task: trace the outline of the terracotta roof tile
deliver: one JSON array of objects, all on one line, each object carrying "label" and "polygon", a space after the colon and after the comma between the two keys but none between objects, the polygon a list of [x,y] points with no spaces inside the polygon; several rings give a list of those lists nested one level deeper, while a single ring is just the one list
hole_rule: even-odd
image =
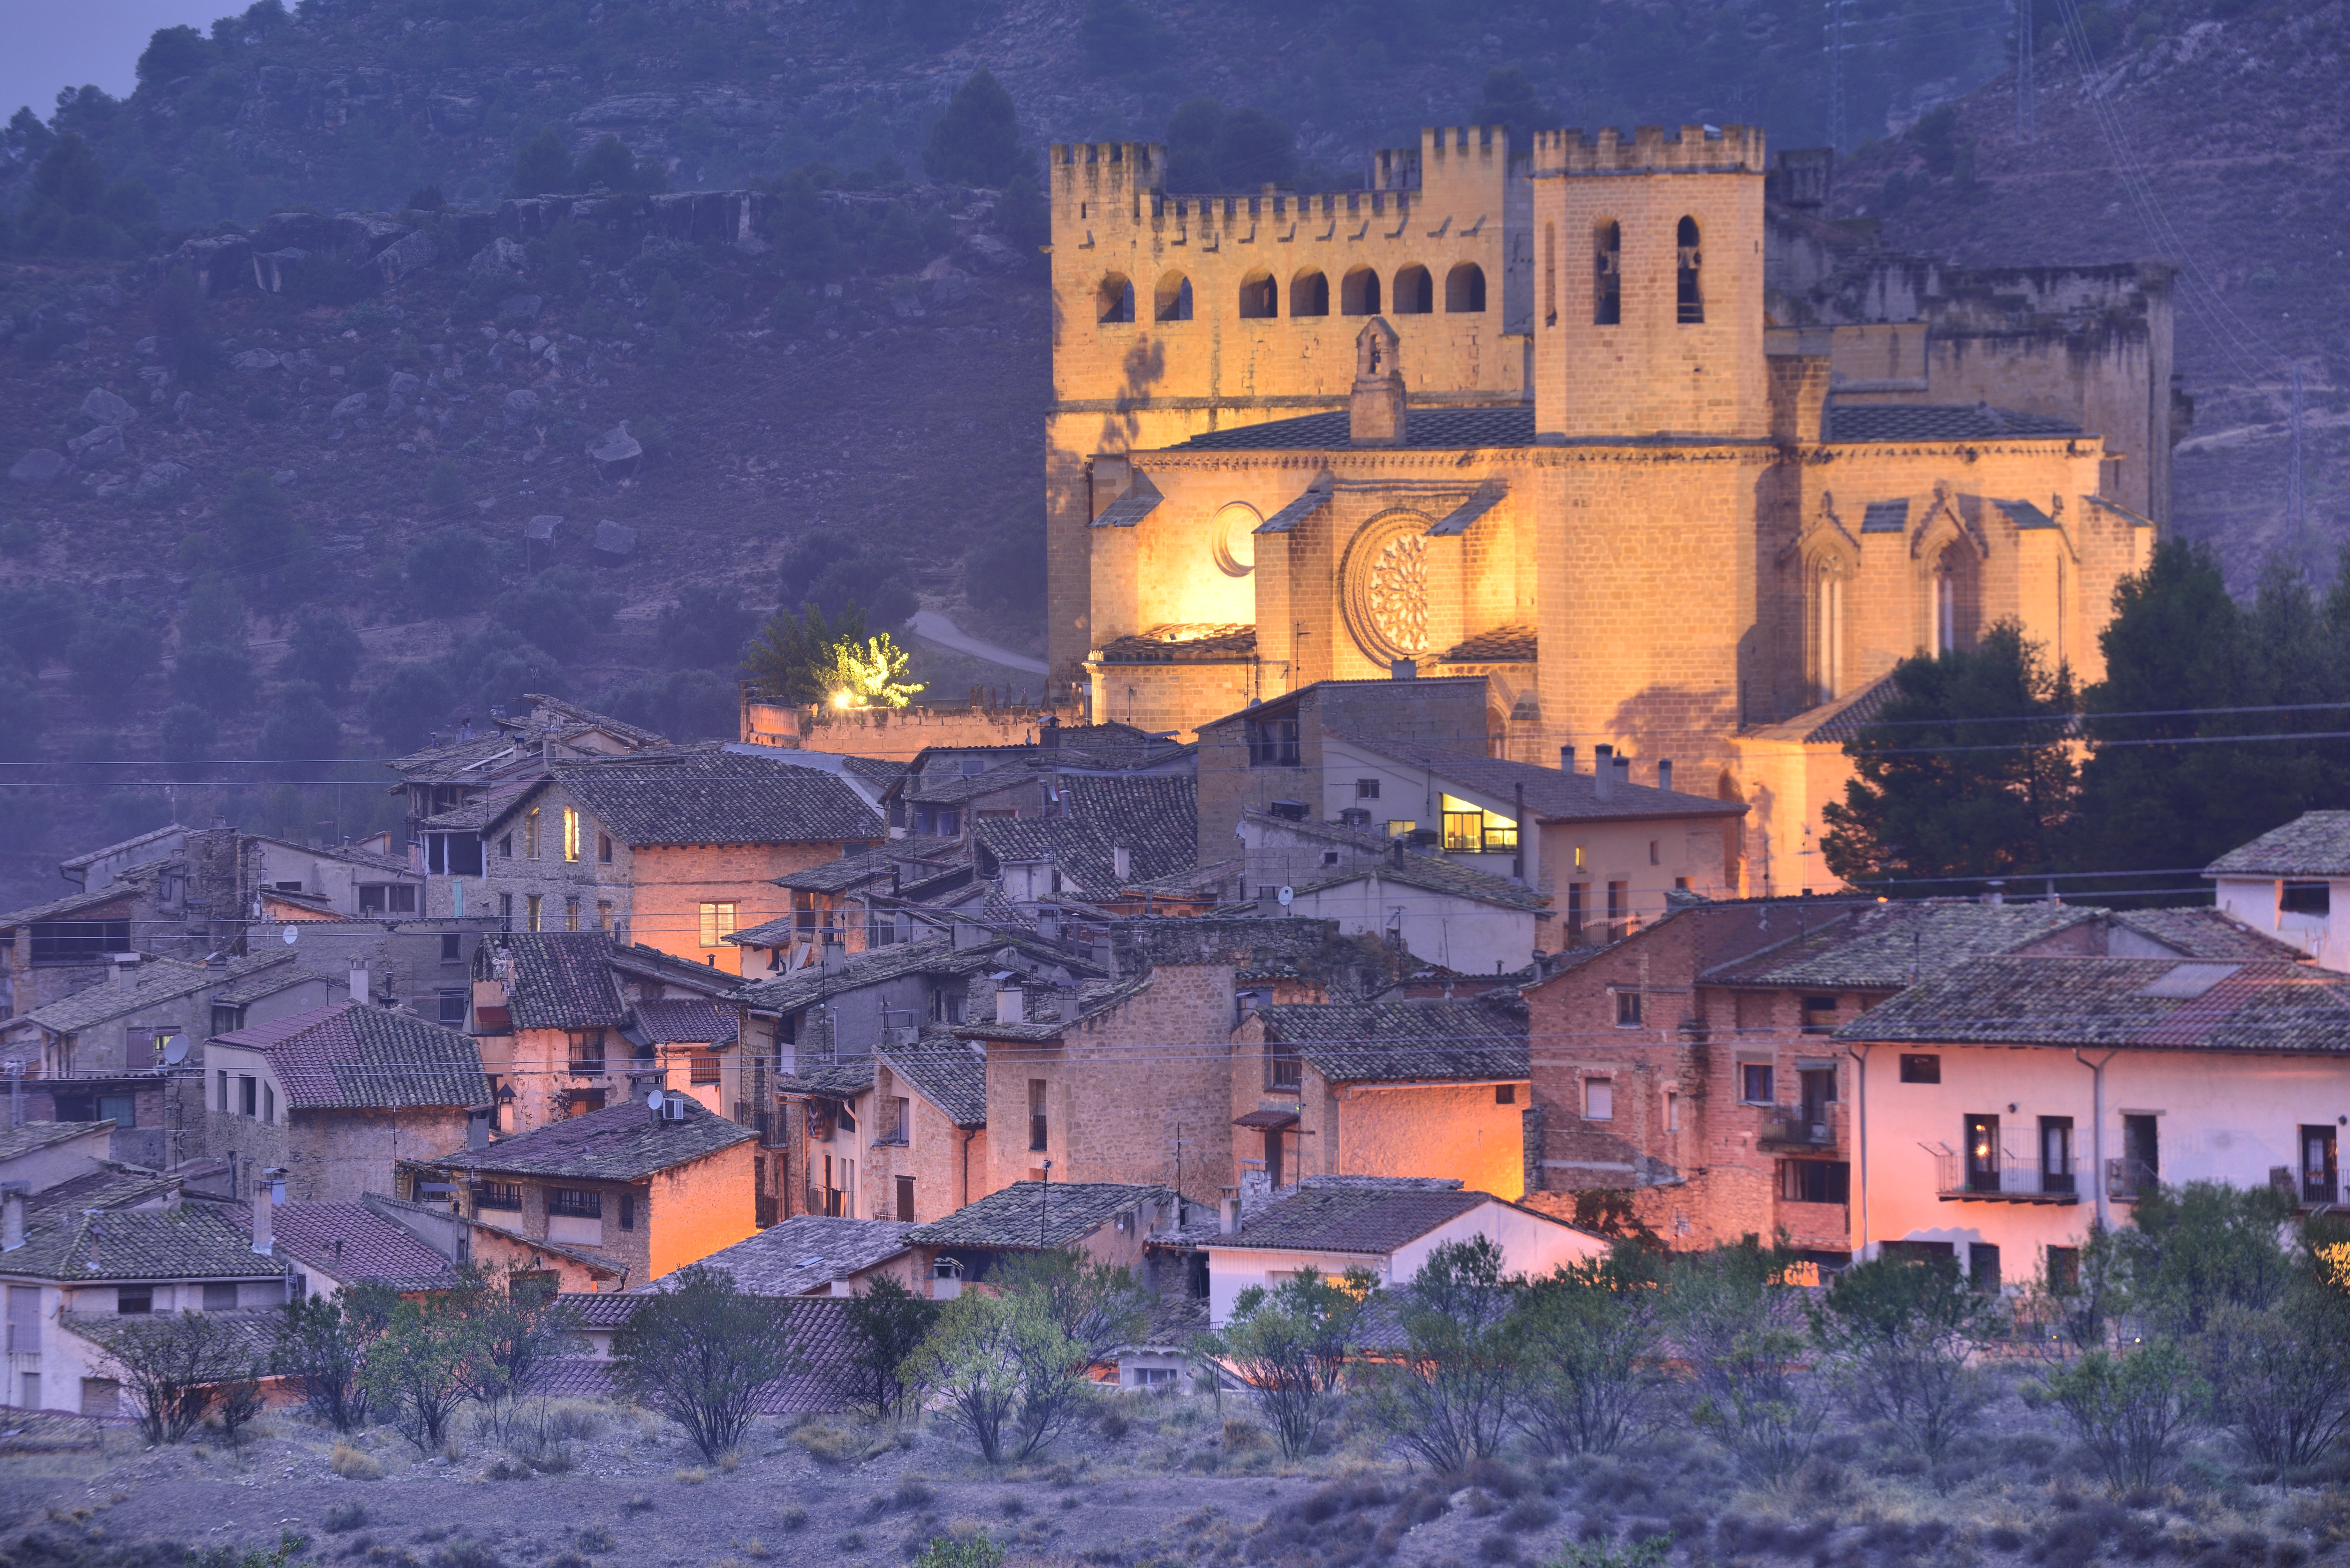
[{"label": "terracotta roof tile", "polygon": [[1702,973],[1700,983],[1737,986],[1897,990],[1971,957],[2012,951],[2099,916],[2096,909],[2042,903],[1992,905],[1918,901],[1871,905],[1859,909],[1815,909],[1796,903],[1773,907],[1777,934],[1772,945]]},{"label": "terracotta roof tile", "polygon": [[987,1120],[983,1042],[960,1040],[944,1033],[925,1033],[914,1045],[884,1045],[876,1049],[880,1060],[961,1128],[985,1127]]},{"label": "terracotta roof tile", "polygon": [[255,1049],[264,1055],[284,1086],[289,1109],[449,1107],[482,1105],[489,1098],[478,1047],[471,1036],[405,1012],[348,1001],[216,1037],[223,1044]]},{"label": "terracotta roof tile", "polygon": [[2292,963],[2093,958],[1985,957],[1959,964],[1872,1009],[1836,1033],[1839,1039],[1866,1042],[2128,1046],[2237,1053],[2350,1054],[2350,979]]},{"label": "terracotta roof tile", "polygon": [[450,1288],[459,1282],[451,1262],[401,1226],[374,1212],[364,1202],[298,1202],[278,1205],[272,1220],[274,1242],[279,1254],[344,1282],[377,1282],[403,1290]]},{"label": "terracotta roof tile", "polygon": [[1952,442],[2022,439],[2044,439],[2080,435],[2079,424],[2059,418],[1975,404],[1867,404],[1830,401],[1826,409],[1825,441],[1836,443],[1894,441]]},{"label": "terracotta roof tile", "polygon": [[498,940],[512,958],[514,970],[511,1006],[515,1029],[618,1027],[627,1020],[627,1009],[612,976],[611,961],[618,950],[617,939],[608,933],[596,932],[515,933]]},{"label": "terracotta roof tile", "polygon": [[717,1046],[733,1043],[739,1036],[737,1015],[732,1008],[704,999],[671,1000],[640,1002],[635,1005],[636,1022],[631,1033],[652,1044],[702,1044]]},{"label": "terracotta roof tile", "polygon": [[1210,1238],[1205,1245],[1213,1248],[1262,1248],[1382,1256],[1487,1203],[1502,1201],[1486,1193],[1430,1186],[1407,1187],[1384,1183],[1342,1184],[1307,1180],[1294,1193],[1244,1217],[1237,1234]]},{"label": "terracotta roof tile", "polygon": [[618,839],[633,846],[830,842],[883,837],[885,824],[855,791],[833,773],[711,750],[671,758],[635,755],[602,762],[557,765],[556,775],[565,790]]},{"label": "terracotta roof tile", "polygon": [[525,1134],[493,1142],[487,1148],[461,1150],[443,1157],[437,1163],[478,1173],[543,1176],[619,1182],[635,1181],[732,1147],[758,1136],[750,1128],[715,1116],[689,1099],[684,1121],[656,1120],[643,1101],[631,1101],[554,1123]]},{"label": "terracotta roof tile", "polygon": [[1165,1211],[1176,1199],[1171,1189],[1145,1184],[1019,1181],[1000,1189],[935,1221],[913,1229],[906,1238],[909,1244],[926,1247],[978,1246],[1042,1249],[1073,1244],[1125,1213],[1150,1204]]},{"label": "terracotta roof tile", "polygon": [[1351,734],[1335,738],[1507,803],[1518,785],[1524,785],[1527,809],[1542,818],[1610,820],[1626,818],[1742,815],[1746,808],[1742,803],[1617,781],[1606,800],[1598,798],[1596,776],[1395,739]]},{"label": "terracotta roof tile", "polygon": [[2350,877],[2350,810],[2309,811],[2221,856],[2204,869],[2204,876],[2261,876],[2315,878]]},{"label": "terracotta roof tile", "polygon": [[1333,1083],[1517,1080],[1531,1075],[1526,1019],[1474,1001],[1393,1002],[1271,1005],[1255,1009],[1269,1037],[1291,1045],[1299,1056]]},{"label": "terracotta roof tile", "polygon": [[907,1222],[798,1214],[702,1261],[732,1275],[738,1288],[754,1295],[800,1296],[887,1261],[909,1250],[908,1234],[917,1227]]}]

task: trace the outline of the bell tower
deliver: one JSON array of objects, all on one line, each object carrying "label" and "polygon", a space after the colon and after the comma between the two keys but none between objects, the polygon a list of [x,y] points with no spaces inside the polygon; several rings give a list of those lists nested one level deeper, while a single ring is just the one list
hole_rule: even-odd
[{"label": "bell tower", "polygon": [[1683,126],[1669,142],[1660,127],[1640,127],[1627,142],[1611,127],[1588,140],[1577,130],[1539,132],[1534,149],[1535,429],[1543,438],[1648,436],[1768,437],[1771,424],[1762,330],[1764,148],[1760,128]]}]

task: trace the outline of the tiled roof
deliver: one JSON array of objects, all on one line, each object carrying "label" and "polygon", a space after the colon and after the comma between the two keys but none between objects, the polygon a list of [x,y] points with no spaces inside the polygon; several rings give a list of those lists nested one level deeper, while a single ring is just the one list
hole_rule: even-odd
[{"label": "tiled roof", "polygon": [[2185,956],[2198,958],[2297,961],[2310,956],[2297,946],[2254,929],[2211,907],[2120,910],[2109,917],[2116,925],[2126,927]]},{"label": "tiled roof", "polygon": [[2099,915],[2095,909],[2042,903],[1896,902],[1865,907],[1856,913],[1839,909],[1818,909],[1797,902],[1777,907],[1781,933],[1773,945],[1702,973],[1701,984],[1895,991],[1977,955],[2008,953]]},{"label": "tiled roof", "polygon": [[1906,530],[1911,504],[1908,497],[1866,503],[1861,530],[1862,534],[1879,533],[1899,533]]},{"label": "tiled roof", "polygon": [[295,954],[284,952],[238,960],[218,968],[148,956],[134,969],[135,980],[112,980],[75,993],[20,1016],[54,1033],[68,1033],[216,985],[241,981],[266,969],[295,966]]},{"label": "tiled roof", "polygon": [[85,870],[99,861],[132,849],[185,834],[191,830],[187,825],[169,824],[66,859],[58,863],[61,871],[68,872]]},{"label": "tiled roof", "polygon": [[1093,520],[1092,525],[1097,527],[1132,527],[1138,524],[1159,504],[1163,495],[1146,481],[1139,480]]},{"label": "tiled roof", "polygon": [[931,805],[961,805],[983,798],[1023,788],[1035,793],[1041,785],[1041,774],[1020,761],[973,774],[941,775],[935,773],[910,775],[898,792],[904,800]]},{"label": "tiled roof", "polygon": [[1294,1193],[1244,1217],[1237,1233],[1209,1238],[1209,1248],[1262,1248],[1382,1256],[1487,1203],[1502,1201],[1484,1192],[1384,1184],[1323,1183],[1307,1180]]},{"label": "tiled roof", "polygon": [[26,1246],[0,1256],[0,1274],[81,1281],[142,1281],[256,1279],[282,1277],[283,1264],[254,1251],[246,1206],[186,1202],[175,1208],[88,1214],[54,1210],[28,1213]]},{"label": "tiled roof", "polygon": [[[132,1314],[64,1313],[57,1319],[64,1327],[93,1344],[109,1348],[127,1345],[168,1332],[173,1317],[172,1314]],[[239,1358],[265,1362],[277,1350],[282,1314],[275,1311],[249,1311],[214,1315],[218,1325],[232,1341]]]},{"label": "tiled roof", "polygon": [[470,1106],[487,1103],[488,1094],[478,1047],[471,1036],[411,1014],[360,1002],[346,1001],[217,1037],[223,1044],[257,1050],[265,1056],[285,1088],[289,1110]]},{"label": "tiled roof", "polygon": [[[1534,443],[1534,412],[1531,403],[1501,406],[1463,408],[1414,407],[1409,410],[1405,448],[1448,448],[1528,447]],[[1351,411],[1342,410],[1201,433],[1170,450],[1320,450],[1349,448],[1351,444]]]},{"label": "tiled roof", "polygon": [[[845,1300],[804,1296],[794,1300],[786,1329],[801,1356],[801,1369],[757,1391],[752,1402],[755,1414],[771,1417],[847,1412],[857,1406],[859,1386]],[[610,1359],[570,1357],[551,1364],[546,1392],[554,1397],[604,1398],[616,1395],[618,1365]],[[632,1293],[608,1298],[616,1303],[642,1303],[644,1295]]]},{"label": "tiled roof", "polygon": [[1155,894],[1186,896],[1221,895],[1226,884],[1237,884],[1243,877],[1245,862],[1237,857],[1201,867],[1195,866],[1151,879],[1129,879],[1122,890],[1129,894]]},{"label": "tiled roof", "polygon": [[804,1072],[778,1075],[777,1090],[785,1095],[806,1095],[849,1100],[872,1089],[876,1076],[874,1057],[863,1054],[844,1062],[815,1064]]},{"label": "tiled roof", "polygon": [[490,729],[474,737],[411,753],[393,763],[394,770],[411,782],[486,783],[500,764],[536,760],[546,741],[574,741],[591,732],[600,730],[631,748],[665,744],[664,738],[655,732],[551,697],[531,693],[534,711],[527,716]]},{"label": "tiled roof", "polygon": [[1465,534],[1472,524],[1507,497],[1507,486],[1499,480],[1489,480],[1478,487],[1469,498],[1454,508],[1427,531],[1430,536],[1449,536]]},{"label": "tiled roof", "polygon": [[1289,1044],[1303,1060],[1333,1083],[1519,1080],[1531,1075],[1526,1020],[1472,1001],[1270,1005],[1256,1009],[1269,1037]]},{"label": "tiled roof", "polygon": [[451,1262],[403,1227],[378,1214],[362,1202],[303,1202],[278,1205],[272,1220],[273,1237],[278,1254],[343,1282],[379,1282],[405,1291],[446,1288],[458,1282]]},{"label": "tiled roof", "polygon": [[826,842],[881,837],[886,830],[879,817],[842,779],[828,772],[715,750],[660,758],[639,756],[559,765],[556,774],[567,791],[616,838],[633,846]]},{"label": "tiled roof", "polygon": [[90,1137],[97,1130],[96,1124],[81,1122],[33,1121],[12,1127],[0,1128],[0,1162],[5,1162],[59,1144]]},{"label": "tiled roof", "polygon": [[1075,993],[1062,992],[1064,998],[1074,993],[1077,1005],[1076,1018],[1037,1018],[1033,1002],[1026,1021],[1015,1023],[975,1021],[954,1029],[959,1037],[1037,1044],[1057,1040],[1064,1031],[1076,1023],[1115,1008],[1149,987],[1151,977],[1145,975],[1117,982],[1095,982],[1081,985]]},{"label": "tiled roof", "polygon": [[514,968],[511,1000],[513,1022],[515,1029],[618,1027],[626,1021],[627,1010],[612,977],[610,961],[617,950],[616,938],[602,932],[515,933],[498,940],[511,955]]},{"label": "tiled roof", "polygon": [[1864,730],[1875,723],[1899,690],[1889,673],[1853,691],[1787,722],[1787,728],[1804,728],[1803,739],[1808,743],[1842,745],[1858,738]]},{"label": "tiled roof", "polygon": [[1834,443],[1895,441],[1951,442],[2076,436],[2083,433],[2080,425],[2063,419],[1976,404],[1861,404],[1831,400],[1826,407],[1825,441]]},{"label": "tiled roof", "polygon": [[0,930],[36,921],[65,919],[108,903],[140,895],[143,890],[137,883],[118,881],[98,889],[73,893],[46,903],[19,909],[0,916]]},{"label": "tiled roof", "polygon": [[1020,1181],[1000,1189],[935,1221],[913,1229],[906,1238],[909,1244],[929,1247],[975,1246],[1042,1249],[1069,1245],[1087,1238],[1118,1215],[1145,1204],[1171,1205],[1176,1196],[1170,1188],[1145,1184]]},{"label": "tiled roof", "polygon": [[1471,663],[1534,662],[1537,657],[1538,636],[1533,626],[1508,626],[1485,631],[1468,638],[1440,655],[1437,662],[1447,664]]},{"label": "tiled roof", "polygon": [[1294,892],[1301,897],[1378,877],[1443,895],[1523,910],[1549,909],[1551,898],[1522,885],[1435,855],[1406,853],[1372,865],[1296,887]]},{"label": "tiled roof", "polygon": [[635,1005],[636,1022],[630,1034],[650,1044],[704,1044],[715,1046],[733,1043],[740,1033],[735,1011],[706,999],[643,1001]]},{"label": "tiled roof", "polygon": [[993,964],[989,950],[955,948],[951,938],[940,937],[913,942],[894,943],[846,955],[838,974],[826,974],[820,964],[808,966],[780,978],[745,983],[735,995],[745,1005],[764,1012],[792,1012],[829,996],[910,974],[972,972]]},{"label": "tiled roof", "polygon": [[615,1330],[627,1324],[641,1297],[611,1292],[564,1292],[559,1294],[559,1303],[572,1314],[574,1320],[581,1329]]},{"label": "tiled roof", "polygon": [[[984,819],[973,824],[973,836],[1000,860],[1026,863],[1055,860],[1077,897],[1108,898],[1127,883],[1175,874],[1197,863],[1197,781],[1186,775],[1144,774],[1106,777],[1077,775],[1062,778],[1063,815],[1046,818]],[[1128,877],[1117,876],[1115,850],[1128,850]]]},{"label": "tiled roof", "polygon": [[1253,625],[1228,623],[1170,623],[1106,641],[1099,649],[1102,662],[1114,664],[1218,662],[1245,659],[1254,656],[1258,634]]},{"label": "tiled roof", "polygon": [[320,983],[338,988],[348,986],[347,974],[337,975],[294,966],[274,966],[255,971],[243,978],[220,986],[210,998],[214,1004],[244,1005],[305,984]]},{"label": "tiled roof", "polygon": [[[182,1186],[181,1177],[111,1162],[97,1169],[50,1187],[26,1199],[28,1217],[52,1211],[71,1215],[91,1209],[131,1209],[167,1195]],[[74,1124],[84,1128],[112,1127],[112,1123]]]},{"label": "tiled roof", "polygon": [[1544,819],[1612,819],[1740,815],[1746,810],[1742,803],[1616,781],[1607,800],[1597,798],[1596,775],[1545,767],[1401,740],[1350,734],[1329,737],[1431,773],[1440,778],[1504,802],[1512,801],[1516,785],[1524,784],[1527,810]]},{"label": "tiled roof", "polygon": [[2350,1054],[2350,980],[2292,963],[2053,957],[1989,957],[1963,962],[1878,1005],[1837,1032],[1837,1039],[1864,1042],[2130,1046],[2239,1053]]},{"label": "tiled roof", "polygon": [[777,886],[811,892],[839,893],[868,881],[895,875],[895,857],[884,850],[870,850],[843,857],[773,879]]},{"label": "tiled roof", "polygon": [[889,1260],[909,1250],[906,1236],[917,1227],[904,1222],[798,1214],[701,1261],[731,1275],[740,1291],[771,1296],[799,1296]]},{"label": "tiled roof", "polygon": [[461,1150],[442,1158],[439,1163],[476,1172],[554,1177],[615,1182],[636,1181],[755,1138],[754,1130],[718,1116],[688,1099],[684,1122],[657,1120],[643,1101],[630,1101],[551,1124],[530,1132],[494,1142],[485,1149]]},{"label": "tiled roof", "polygon": [[2205,868],[2204,876],[2253,876],[2323,877],[2350,877],[2350,810],[2313,810],[2224,854]]},{"label": "tiled roof", "polygon": [[915,1044],[876,1047],[880,1060],[947,1116],[958,1128],[985,1127],[987,1120],[985,1085],[986,1063],[983,1043],[961,1040],[943,1033],[926,1032]]},{"label": "tiled roof", "polygon": [[907,769],[903,762],[849,755],[841,757],[841,765],[847,771],[874,781],[886,784],[902,774]]}]

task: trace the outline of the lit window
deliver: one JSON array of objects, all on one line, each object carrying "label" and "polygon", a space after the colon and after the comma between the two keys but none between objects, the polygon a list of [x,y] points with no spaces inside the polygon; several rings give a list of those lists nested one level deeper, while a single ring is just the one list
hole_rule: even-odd
[{"label": "lit window", "polygon": [[1391,819],[1387,824],[1387,830],[1389,837],[1401,837],[1416,830],[1418,826],[1416,820]]},{"label": "lit window", "polygon": [[1449,852],[1483,853],[1513,852],[1517,846],[1517,823],[1513,820],[1485,810],[1473,803],[1446,794],[1440,797],[1443,818],[1444,848]]},{"label": "lit window", "polygon": [[1584,1081],[1586,1120],[1605,1121],[1613,1120],[1613,1084],[1610,1078],[1588,1078]]},{"label": "lit window", "polygon": [[579,814],[576,808],[566,806],[563,810],[562,817],[563,837],[563,857],[566,862],[576,863],[581,859],[581,829]]},{"label": "lit window", "polygon": [[526,858],[537,858],[540,853],[539,839],[540,813],[538,807],[533,807],[526,815],[525,825],[525,855]]},{"label": "lit window", "polygon": [[700,905],[700,945],[707,950],[720,947],[723,937],[736,929],[735,922],[737,905],[733,902],[706,902]]}]

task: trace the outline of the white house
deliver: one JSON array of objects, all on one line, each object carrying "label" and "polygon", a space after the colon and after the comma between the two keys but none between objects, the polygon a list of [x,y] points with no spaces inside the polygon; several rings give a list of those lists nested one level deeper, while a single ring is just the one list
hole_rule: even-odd
[{"label": "white house", "polygon": [[1229,1322],[1237,1296],[1253,1286],[1273,1286],[1308,1269],[1335,1277],[1356,1266],[1367,1267],[1387,1286],[1407,1285],[1438,1246],[1482,1235],[1492,1238],[1503,1251],[1504,1274],[1544,1275],[1559,1264],[1604,1258],[1611,1245],[1606,1239],[1483,1192],[1464,1190],[1456,1180],[1308,1176],[1290,1196],[1225,1222],[1232,1227],[1201,1243],[1209,1258],[1209,1315],[1212,1327]]},{"label": "white house", "polygon": [[[2324,969],[2350,972],[2350,810],[2312,811],[2219,857],[2202,874],[2215,882],[2218,908],[2236,919],[2306,950]],[[2335,904],[2344,904],[2345,919],[2338,925],[2332,919]]]},{"label": "white house", "polygon": [[1851,1209],[1857,1251],[1949,1255],[1985,1285],[2066,1276],[2094,1223],[2126,1223],[2137,1195],[2157,1181],[2288,1187],[2305,1207],[2342,1200],[2339,1141],[2350,1126],[2350,982],[2291,961],[2004,956],[1963,962],[1874,1007],[1836,1034],[1855,1061],[1856,1147]]}]

